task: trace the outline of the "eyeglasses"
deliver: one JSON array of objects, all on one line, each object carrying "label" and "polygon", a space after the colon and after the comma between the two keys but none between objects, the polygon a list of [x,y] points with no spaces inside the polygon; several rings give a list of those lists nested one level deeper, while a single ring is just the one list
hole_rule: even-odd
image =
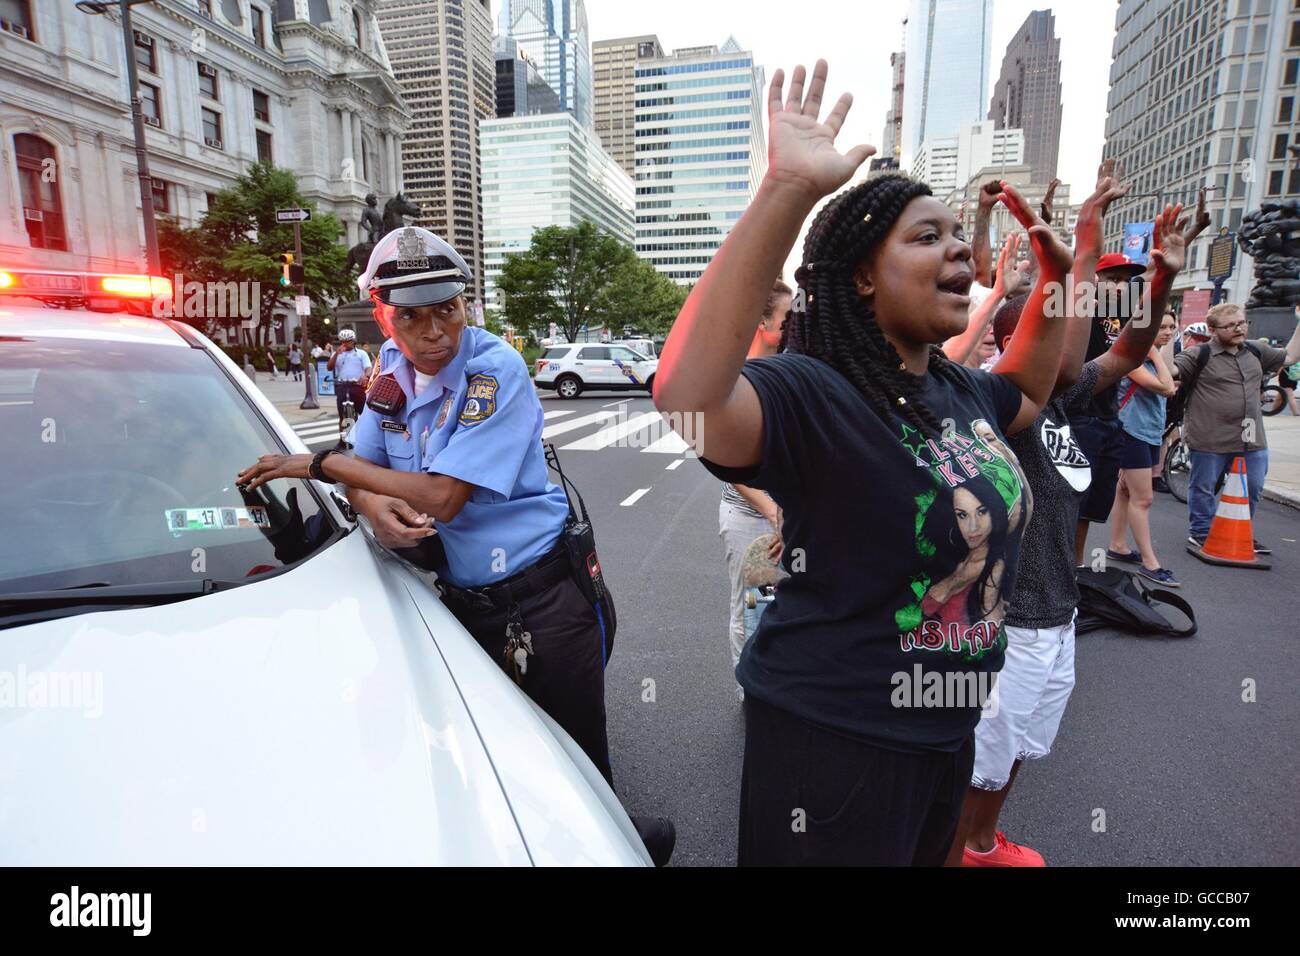
[{"label": "eyeglasses", "polygon": [[1248,322],[1245,320],[1241,320],[1237,322],[1218,325],[1214,327],[1217,330],[1230,330],[1243,329],[1248,326]]}]

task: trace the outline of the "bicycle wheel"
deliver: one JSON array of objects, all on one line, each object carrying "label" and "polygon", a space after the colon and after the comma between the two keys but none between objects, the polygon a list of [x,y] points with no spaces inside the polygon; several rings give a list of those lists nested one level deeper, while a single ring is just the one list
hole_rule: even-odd
[{"label": "bicycle wheel", "polygon": [[1286,396],[1282,388],[1276,385],[1271,385],[1262,389],[1261,396],[1261,411],[1264,416],[1274,416],[1280,413],[1286,406]]},{"label": "bicycle wheel", "polygon": [[1178,439],[1173,439],[1167,451],[1164,466],[1164,478],[1171,492],[1178,501],[1186,503],[1188,499],[1188,491],[1190,483],[1190,464],[1188,448]]}]

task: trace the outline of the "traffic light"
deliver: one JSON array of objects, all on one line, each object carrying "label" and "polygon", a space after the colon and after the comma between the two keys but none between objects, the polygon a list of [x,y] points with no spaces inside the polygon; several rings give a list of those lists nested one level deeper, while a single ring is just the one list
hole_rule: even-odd
[{"label": "traffic light", "polygon": [[292,281],[291,277],[293,269],[294,253],[281,253],[282,265],[282,274],[279,281],[281,286],[288,287]]},{"label": "traffic light", "polygon": [[300,285],[305,281],[305,268],[304,264],[298,263],[296,264],[291,264],[289,268],[289,276],[291,284]]}]

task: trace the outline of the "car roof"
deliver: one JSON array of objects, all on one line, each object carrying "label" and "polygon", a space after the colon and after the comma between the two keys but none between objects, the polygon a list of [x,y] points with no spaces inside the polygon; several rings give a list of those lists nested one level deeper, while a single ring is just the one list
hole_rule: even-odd
[{"label": "car roof", "polygon": [[28,306],[0,302],[0,335],[89,340],[183,347],[189,347],[187,341],[165,321],[123,312],[108,313],[77,309],[70,310]]}]

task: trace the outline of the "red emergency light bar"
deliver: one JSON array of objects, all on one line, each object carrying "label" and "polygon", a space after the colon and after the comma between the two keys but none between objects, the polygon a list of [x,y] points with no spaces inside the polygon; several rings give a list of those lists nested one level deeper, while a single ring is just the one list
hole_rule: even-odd
[{"label": "red emergency light bar", "polygon": [[82,308],[104,312],[127,311],[146,314],[148,305],[159,296],[172,299],[173,287],[170,279],[147,275],[0,269],[0,295],[33,298],[49,306],[60,308]]}]

